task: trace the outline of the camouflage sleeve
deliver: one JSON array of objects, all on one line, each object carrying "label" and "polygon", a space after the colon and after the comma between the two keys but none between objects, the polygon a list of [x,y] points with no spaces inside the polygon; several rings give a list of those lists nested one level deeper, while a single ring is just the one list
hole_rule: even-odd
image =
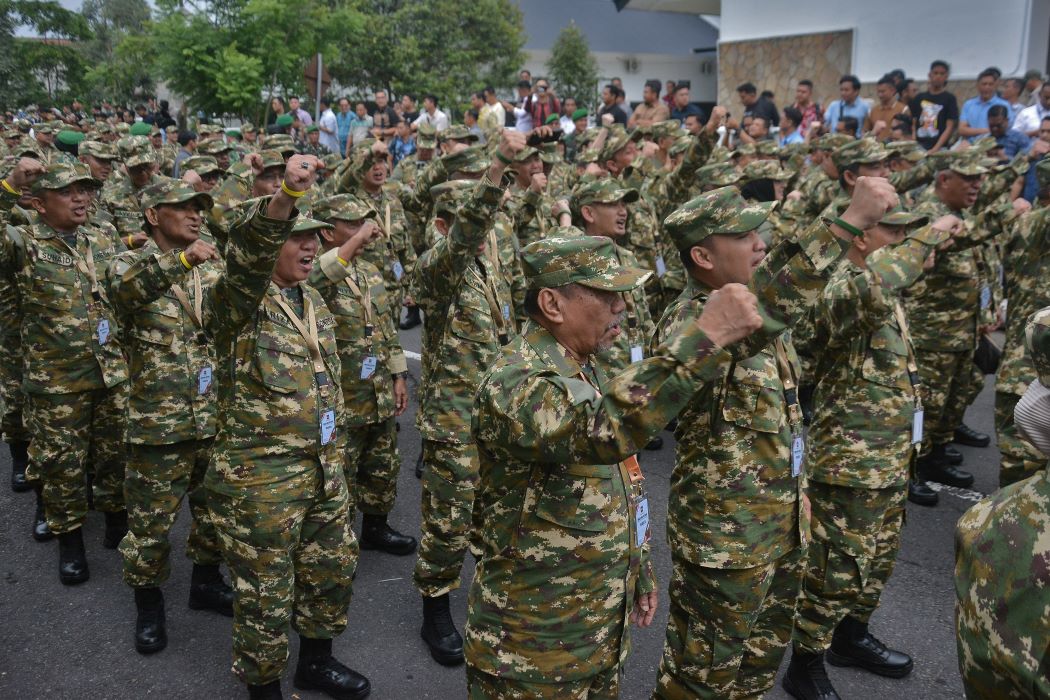
[{"label": "camouflage sleeve", "polygon": [[208,290],[203,303],[204,326],[216,338],[232,337],[252,317],[266,293],[279,252],[294,223],[294,219],[278,220],[267,217],[264,213],[272,198],[264,197],[253,202],[243,218],[231,229],[225,259],[225,270],[215,285]]},{"label": "camouflage sleeve", "polygon": [[695,323],[686,325],[660,348],[660,355],[635,363],[606,383],[601,396],[583,379],[560,376],[552,371],[530,374],[519,366],[509,365],[493,373],[483,384],[475,400],[473,416],[473,432],[479,444],[498,444],[501,452],[508,452],[514,459],[551,464],[614,464],[639,452],[686,404],[695,392],[721,375],[729,364],[730,356],[710,340]]},{"label": "camouflage sleeve", "polygon": [[905,193],[933,181],[937,171],[937,159],[926,158],[910,169],[891,173],[888,179],[898,193]]},{"label": "camouflage sleeve", "polygon": [[146,255],[133,253],[124,253],[114,259],[106,270],[106,282],[108,295],[118,314],[122,316],[130,315],[158,298],[189,271],[179,260],[179,250],[173,250],[165,253],[160,251]]},{"label": "camouflage sleeve", "polygon": [[980,211],[976,218],[964,220],[964,225],[961,231],[953,235],[953,250],[962,250],[979,246],[990,241],[1004,232],[1009,230],[1019,216],[1010,202],[1002,202],[991,205]]},{"label": "camouflage sleeve", "polygon": [[706,130],[696,137],[675,170],[665,177],[658,178],[654,183],[650,201],[661,203],[656,214],[661,221],[687,200],[690,190],[696,183],[696,171],[706,163],[713,148],[713,140]]},{"label": "camouflage sleeve", "polygon": [[12,212],[18,201],[19,197],[0,187],[0,225],[5,226],[11,224],[12,216]]},{"label": "camouflage sleeve", "polygon": [[439,158],[434,158],[422,172],[418,174],[414,194],[409,200],[411,209],[424,220],[428,220],[433,204],[431,193],[431,188],[445,181],[452,170],[447,164],[451,162],[454,166],[456,162],[455,153]]},{"label": "camouflage sleeve", "polygon": [[308,283],[323,295],[326,299],[330,298],[332,290],[349,275],[350,270],[339,261],[339,248],[332,248],[318,256],[317,263],[309,275]]},{"label": "camouflage sleeve", "polygon": [[413,279],[419,296],[426,299],[429,304],[441,306],[448,300],[458,287],[464,273],[477,253],[477,249],[484,240],[502,197],[502,190],[488,182],[486,176],[478,184],[472,197],[461,207],[448,234],[434,245],[420,261],[416,267]]},{"label": "camouflage sleeve", "polygon": [[[391,374],[397,374],[408,371],[407,360],[400,342],[398,331],[394,323],[393,316],[388,313],[379,313],[378,323],[383,326],[383,336],[386,340],[386,348],[388,355],[387,371]],[[381,273],[372,280],[372,295],[379,308],[389,308],[395,303],[386,289]]]}]

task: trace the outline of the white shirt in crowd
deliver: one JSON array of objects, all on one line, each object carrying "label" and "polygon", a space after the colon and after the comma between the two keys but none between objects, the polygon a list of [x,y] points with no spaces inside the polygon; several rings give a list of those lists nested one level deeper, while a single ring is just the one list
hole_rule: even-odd
[{"label": "white shirt in crowd", "polygon": [[319,140],[322,146],[334,153],[340,153],[340,146],[337,131],[338,128],[336,116],[331,108],[327,108],[321,115],[319,121],[319,126],[321,129]]},{"label": "white shirt in crowd", "polygon": [[440,132],[448,128],[450,124],[448,115],[439,109],[436,109],[432,116],[424,110],[419,115],[416,120],[412,122],[412,125],[417,127],[422,124],[428,124],[434,127],[435,131]]},{"label": "white shirt in crowd", "polygon": [[1013,124],[1013,128],[1025,134],[1038,130],[1043,117],[1050,116],[1050,109],[1044,109],[1039,102],[1022,110],[1017,115]]}]

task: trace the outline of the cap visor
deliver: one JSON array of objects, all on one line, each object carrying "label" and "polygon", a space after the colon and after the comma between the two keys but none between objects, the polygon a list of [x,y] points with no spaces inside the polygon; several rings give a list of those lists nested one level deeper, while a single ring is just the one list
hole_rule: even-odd
[{"label": "cap visor", "polygon": [[599,290],[619,292],[626,292],[641,286],[652,276],[652,272],[637,268],[624,266],[619,268],[615,271],[583,280],[575,280],[580,285]]},{"label": "cap visor", "polygon": [[723,228],[713,232],[719,234],[729,234],[744,233],[756,229],[766,221],[778,202],[763,202],[749,203],[747,207],[738,214],[734,225]]}]

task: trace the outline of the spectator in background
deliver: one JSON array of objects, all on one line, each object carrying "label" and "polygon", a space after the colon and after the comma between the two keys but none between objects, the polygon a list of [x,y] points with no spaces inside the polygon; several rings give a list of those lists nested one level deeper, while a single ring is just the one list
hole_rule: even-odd
[{"label": "spectator in background", "polygon": [[1012,127],[1032,138],[1041,136],[1041,122],[1050,115],[1050,84],[1043,84],[1037,96],[1038,100],[1034,105],[1027,107],[1019,112]]},{"label": "spectator in background", "polygon": [[196,132],[190,131],[183,131],[178,134],[178,139],[179,149],[176,156],[172,173],[172,177],[176,178],[180,177],[180,167],[181,163],[195,154],[197,146],[197,136]]},{"label": "spectator in background", "polygon": [[278,118],[282,115],[286,113],[286,107],[282,98],[278,96],[274,96],[271,100],[270,107],[270,113],[267,118],[266,124],[269,125],[275,124]]},{"label": "spectator in background", "polygon": [[400,118],[410,124],[420,115],[416,104],[416,99],[414,95],[410,93],[405,93],[400,100],[401,112]]},{"label": "spectator in background", "polygon": [[793,107],[801,113],[802,119],[800,125],[801,130],[804,134],[808,132],[811,124],[815,121],[821,121],[822,117],[822,111],[820,105],[813,100],[813,82],[807,78],[799,81],[796,87],[796,98]]},{"label": "spectator in background", "polygon": [[479,112],[472,108],[465,111],[463,115],[463,123],[467,128],[469,133],[476,135],[478,138],[480,143],[485,143],[487,139],[478,124]]},{"label": "spectator in background", "polygon": [[703,129],[704,125],[701,114],[697,113],[688,113],[684,119],[683,126],[688,133],[694,136],[698,136]]},{"label": "spectator in background", "polygon": [[[370,135],[375,133],[374,118],[367,111],[367,105],[362,101],[355,104],[355,115],[350,124],[350,147],[367,139]],[[345,155],[350,155],[348,150]]]},{"label": "spectator in background", "polygon": [[775,106],[771,102],[759,98],[756,86],[749,82],[737,86],[737,93],[744,110],[743,117],[752,116],[756,116],[764,118],[767,124],[777,125],[779,122],[779,116],[776,112]]},{"label": "spectator in background", "polygon": [[785,107],[781,117],[778,144],[781,148],[792,144],[805,142],[805,137],[801,128],[803,117],[802,113],[795,107]]},{"label": "spectator in background", "polygon": [[1028,151],[1028,158],[1032,165],[1027,172],[1022,196],[1031,203],[1035,202],[1038,191],[1038,184],[1035,165],[1039,160],[1043,159],[1050,150],[1050,116],[1046,116],[1040,123],[1038,137],[1032,141]]},{"label": "spectator in background", "polygon": [[870,110],[864,121],[863,130],[879,140],[886,141],[890,139],[891,126],[896,115],[905,111],[907,107],[898,99],[896,83],[893,76],[886,74],[879,79],[876,85],[877,102]]},{"label": "spectator in background", "polygon": [[750,115],[748,123],[741,135],[741,141],[745,143],[755,143],[762,141],[770,140],[772,137],[770,133],[769,124],[764,118],[756,115]]},{"label": "spectator in background", "polygon": [[859,98],[860,82],[855,75],[845,75],[840,78],[839,85],[840,99],[833,101],[827,108],[825,112],[825,121],[831,133],[837,133],[839,122],[845,117],[851,117],[857,122],[857,128],[852,132],[855,137],[860,138],[860,128],[869,112],[868,104]]},{"label": "spectator in background", "polygon": [[394,136],[396,126],[401,120],[389,103],[389,94],[384,90],[377,90],[374,95],[375,107],[370,116],[373,122],[372,135],[378,139],[386,139]]},{"label": "spectator in background", "polygon": [[777,115],[777,119],[773,123],[779,126],[779,111],[776,106],[775,101],[775,95],[772,91],[767,89],[762,91],[759,96],[759,100],[767,103],[773,107],[773,113]]},{"label": "spectator in background", "polygon": [[568,135],[574,133],[576,128],[572,116],[577,111],[577,103],[574,97],[566,97],[562,102],[561,114],[559,120],[559,125],[564,135]]},{"label": "spectator in background", "polygon": [[972,142],[978,138],[989,133],[987,119],[989,107],[996,105],[1003,106],[1009,113],[1010,103],[997,95],[996,91],[998,80],[995,69],[987,68],[980,73],[977,80],[977,96],[964,101],[959,120],[959,132],[960,136]]},{"label": "spectator in background", "polygon": [[1026,135],[1014,129],[1010,128],[1009,109],[1003,105],[995,104],[988,109],[987,118],[989,136],[994,138],[1003,151],[1005,157],[1010,159],[1019,153],[1025,152],[1029,149],[1030,141]]},{"label": "spectator in background", "polygon": [[1009,114],[1010,123],[1012,124],[1017,115],[1025,106],[1021,101],[1024,88],[1024,81],[1019,78],[1008,78],[1002,82],[1001,97],[1010,105]]},{"label": "spectator in background", "polygon": [[599,110],[599,118],[607,114],[612,115],[614,123],[618,123],[626,127],[628,117],[618,103],[618,98],[622,95],[622,91],[617,87],[610,83],[603,88],[601,95],[603,105]]},{"label": "spectator in background", "polygon": [[434,94],[429,94],[423,97],[423,110],[417,118],[412,124],[413,128],[418,128],[422,124],[427,124],[434,127],[435,131],[440,133],[448,128],[450,124],[448,115],[438,108],[438,99]]},{"label": "spectator in background", "polygon": [[296,95],[289,98],[289,113],[295,116],[297,116],[303,127],[313,124],[313,120],[310,114],[306,110],[301,107],[300,100]]},{"label": "spectator in background", "polygon": [[1024,76],[1025,86],[1025,91],[1028,95],[1027,104],[1029,106],[1037,105],[1039,93],[1043,84],[1043,74],[1038,70],[1034,69],[1026,72]]},{"label": "spectator in background", "polygon": [[688,85],[684,83],[679,83],[676,87],[674,93],[674,106],[671,111],[670,118],[675,119],[684,125],[685,119],[691,115],[696,117],[700,122],[704,122],[704,114],[700,107],[694,104],[690,100],[690,89]]},{"label": "spectator in background", "polygon": [[948,92],[946,87],[950,73],[950,65],[942,60],[935,60],[931,64],[928,76],[928,89],[918,94],[909,103],[909,111],[914,120],[915,140],[929,152],[937,152],[946,146],[957,125],[959,118],[958,104],[954,94]]},{"label": "spectator in background", "polygon": [[483,91],[484,105],[479,113],[479,125],[484,133],[496,133],[497,129],[501,128],[505,125],[506,117],[506,113],[503,106],[497,98],[495,90],[492,86],[486,86]]},{"label": "spectator in background", "polygon": [[519,73],[519,82],[526,82],[530,84],[530,88],[532,83],[532,75],[530,70],[526,69],[522,69]]},{"label": "spectator in background", "polygon": [[344,156],[347,154],[350,144],[350,130],[354,115],[351,111],[351,106],[349,100],[344,97],[339,99],[339,112],[336,116],[337,122],[337,136],[339,143],[339,153]]},{"label": "spectator in background", "polygon": [[319,139],[320,143],[332,153],[340,154],[345,151],[341,148],[338,133],[338,125],[336,117],[330,105],[330,99],[326,98],[322,98],[319,102],[321,108],[321,112],[318,124],[320,135]]},{"label": "spectator in background", "polygon": [[853,135],[856,138],[860,138],[861,129],[861,125],[857,118],[852,116],[845,116],[840,118],[836,125],[836,132]]},{"label": "spectator in background", "polygon": [[665,104],[670,112],[674,107],[674,96],[676,88],[676,81],[668,80],[665,84],[665,94],[662,100]]},{"label": "spectator in background", "polygon": [[901,113],[894,116],[891,126],[891,141],[914,140],[913,129],[913,125],[914,121],[910,114],[906,113]]},{"label": "spectator in background", "polygon": [[899,98],[906,106],[911,104],[919,92],[917,83],[911,78],[905,78],[900,84],[898,91]]},{"label": "spectator in background", "polygon": [[392,159],[391,168],[396,167],[399,162],[404,158],[416,152],[416,143],[414,135],[411,130],[409,122],[405,121],[401,121],[395,129],[395,137],[390,141],[389,149]]},{"label": "spectator in background", "polygon": [[535,82],[533,94],[530,99],[528,108],[531,114],[533,126],[537,127],[546,124],[548,118],[553,114],[559,114],[561,108],[559,101],[551,89],[549,80],[539,77]]},{"label": "spectator in background", "polygon": [[[526,133],[533,130],[533,122],[531,113],[529,110],[532,87],[531,82],[526,80],[520,80],[517,85],[518,99],[517,105],[507,101],[502,102],[506,115],[513,115],[515,121],[514,126],[515,130]],[[528,71],[522,71],[523,74]]]},{"label": "spectator in background", "polygon": [[626,116],[629,118],[633,111],[626,97],[626,92],[620,77],[614,77],[610,82],[620,90],[620,93],[617,99],[617,103]]},{"label": "spectator in background", "polygon": [[643,102],[633,112],[628,120],[628,127],[649,126],[657,122],[664,121],[670,118],[670,112],[660,99],[660,84],[658,80],[647,80],[643,89]]}]

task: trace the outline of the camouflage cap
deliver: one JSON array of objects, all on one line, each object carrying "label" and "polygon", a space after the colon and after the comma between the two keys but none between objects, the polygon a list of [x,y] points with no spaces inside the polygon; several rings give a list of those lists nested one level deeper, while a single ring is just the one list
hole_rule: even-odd
[{"label": "camouflage cap", "polygon": [[444,157],[446,171],[452,175],[456,173],[462,173],[477,174],[485,171],[491,166],[491,160],[484,146],[471,146],[453,154]]},{"label": "camouflage cap", "polygon": [[285,167],[286,164],[283,156],[278,150],[265,150],[257,152],[262,161],[262,166],[263,170],[276,167]]},{"label": "camouflage cap", "polygon": [[638,190],[623,187],[618,179],[607,177],[599,178],[584,182],[576,187],[570,197],[570,208],[574,217],[578,217],[583,206],[594,204],[606,204],[619,202],[630,203],[636,202],[639,198]]},{"label": "camouflage cap", "polygon": [[79,163],[75,165],[67,163],[55,163],[48,166],[45,173],[36,179],[31,186],[31,191],[35,193],[44,190],[54,190],[61,189],[75,183],[81,182],[97,188],[102,186],[102,182],[91,176],[90,171],[85,165]]},{"label": "camouflage cap", "polygon": [[631,142],[641,138],[642,134],[635,132],[628,133],[620,124],[614,124],[610,129],[598,160],[602,162],[613,159],[616,153],[623,149]]},{"label": "camouflage cap", "polygon": [[11,147],[9,153],[13,156],[28,156],[40,160],[42,156],[40,149],[36,141],[28,136],[24,136],[18,143]]},{"label": "camouflage cap", "polygon": [[86,140],[80,143],[78,150],[78,155],[88,155],[100,160],[118,160],[118,155],[112,144],[94,140]]},{"label": "camouflage cap", "polygon": [[1026,350],[1037,372],[1039,380],[1044,386],[1050,387],[1050,306],[1036,312],[1028,317],[1026,326],[1025,339]]},{"label": "camouflage cap", "polygon": [[700,168],[696,172],[697,178],[702,185],[714,185],[718,187],[722,187],[735,184],[741,180],[741,173],[737,170],[735,166],[727,162],[710,163]]},{"label": "camouflage cap", "polygon": [[1050,185],[1050,158],[1044,158],[1035,163],[1035,170],[1037,182],[1040,188],[1044,188]]},{"label": "camouflage cap", "polygon": [[146,164],[151,164],[156,162],[155,152],[148,138],[144,136],[128,136],[118,140],[116,146],[120,158],[127,167],[134,167]]},{"label": "camouflage cap", "polygon": [[660,122],[654,123],[651,128],[652,135],[654,139],[669,137],[676,137],[684,133],[681,125],[678,120],[670,119]]},{"label": "camouflage cap", "polygon": [[478,135],[470,131],[465,125],[459,124],[453,124],[444,130],[438,133],[438,140],[443,142],[451,140],[468,140],[474,142],[479,140]]},{"label": "camouflage cap", "polygon": [[328,197],[318,200],[313,203],[311,215],[315,219],[323,221],[341,220],[353,222],[368,218],[375,218],[377,214],[374,208],[368,203],[352,194],[345,193]]},{"label": "camouflage cap", "polygon": [[818,138],[814,144],[815,149],[826,151],[832,151],[855,140],[852,135],[840,133],[829,133]]},{"label": "camouflage cap", "polygon": [[953,152],[952,156],[945,164],[946,168],[957,174],[965,176],[972,176],[983,175],[987,173],[988,169],[984,163],[985,159],[982,153],[970,150]]},{"label": "camouflage cap", "polygon": [[273,134],[267,136],[264,143],[265,147],[270,150],[278,151],[282,153],[289,152],[296,152],[296,148],[293,139],[288,134]]},{"label": "camouflage cap", "polygon": [[169,135],[173,135],[178,133],[178,127],[175,125],[170,125],[165,127],[164,131]]},{"label": "camouflage cap", "polygon": [[1000,147],[998,141],[994,138],[987,135],[972,142],[971,143],[971,149],[983,154]]},{"label": "camouflage cap", "polygon": [[197,149],[198,153],[205,155],[216,155],[230,151],[231,147],[221,139],[213,139],[200,144]]},{"label": "camouflage cap", "polygon": [[444,182],[432,188],[431,193],[434,204],[434,216],[450,215],[455,216],[461,206],[476,187],[477,183],[472,180],[458,179]]},{"label": "camouflage cap", "polygon": [[533,242],[521,250],[522,265],[529,289],[555,288],[574,283],[595,289],[618,292],[625,292],[644,284],[653,273],[641,269],[620,265],[613,240],[600,236],[569,236],[547,238]]},{"label": "camouflage cap", "polygon": [[315,234],[322,229],[331,229],[335,227],[331,224],[311,218],[310,212],[304,212],[300,211],[294,224],[291,230],[291,235],[299,235],[307,233],[311,233]]},{"label": "camouflage cap", "polygon": [[140,200],[140,208],[143,212],[147,209],[163,205],[170,205],[179,204],[193,200],[198,199],[203,210],[210,210],[214,204],[213,199],[210,194],[194,190],[192,186],[180,179],[168,178],[161,178],[159,182],[153,183],[143,190]]},{"label": "camouflage cap", "polygon": [[668,149],[669,155],[677,157],[676,156],[683,154],[695,141],[689,136],[684,135],[677,137],[670,149]]},{"label": "camouflage cap", "polygon": [[752,143],[738,143],[731,155],[732,157],[745,156],[754,156],[757,152],[757,147]]},{"label": "camouflage cap", "polygon": [[33,125],[33,132],[40,134],[52,134],[56,131],[49,122],[41,122]]},{"label": "camouflage cap", "polygon": [[196,155],[184,160],[179,168],[182,173],[191,170],[202,176],[212,173],[221,173],[222,171],[214,157],[205,155]]},{"label": "camouflage cap", "polygon": [[803,156],[809,153],[811,149],[809,144],[803,142],[799,142],[786,145],[779,150],[779,156],[782,160],[794,157],[795,156]]},{"label": "camouflage cap", "polygon": [[762,156],[771,156],[775,157],[779,156],[780,149],[776,141],[772,139],[759,140],[755,145],[756,154]]},{"label": "camouflage cap", "polygon": [[551,164],[559,162],[561,158],[558,148],[558,142],[545,142],[540,145],[538,149],[541,161],[545,163]]},{"label": "camouflage cap", "polygon": [[921,145],[914,141],[894,141],[885,145],[891,157],[902,158],[911,162],[916,163],[922,160],[926,157],[926,152]]},{"label": "camouflage cap", "polygon": [[129,135],[134,136],[149,136],[151,132],[151,125],[145,122],[139,121],[132,124],[129,130]]},{"label": "camouflage cap", "polygon": [[433,126],[429,124],[420,124],[417,131],[416,138],[416,143],[418,148],[434,149],[437,144],[437,133]]},{"label": "camouflage cap", "polygon": [[912,228],[926,225],[929,220],[928,216],[917,214],[906,210],[899,205],[888,212],[881,218],[879,223],[888,226],[904,226]]},{"label": "camouflage cap", "polygon": [[863,138],[862,139],[852,140],[834,150],[832,156],[835,167],[841,170],[852,165],[875,164],[885,161],[889,156],[888,152],[879,142],[872,138]]},{"label": "camouflage cap", "polygon": [[514,163],[523,163],[531,158],[540,154],[540,150],[535,147],[531,146],[526,146],[516,153],[513,159]]},{"label": "camouflage cap", "polygon": [[325,155],[322,159],[326,170],[334,170],[339,165],[343,158],[338,154],[330,153]]},{"label": "camouflage cap", "polygon": [[792,177],[792,173],[781,166],[778,160],[757,160],[749,163],[744,168],[740,179],[744,182],[751,182],[757,180],[768,179],[780,181],[786,181]]},{"label": "camouflage cap", "polygon": [[242,134],[249,133],[254,133],[258,130],[254,125],[248,122],[243,122],[239,128],[239,129]]},{"label": "camouflage cap", "polygon": [[128,135],[130,130],[130,126],[125,122],[118,122],[114,127],[114,131],[119,135]]},{"label": "camouflage cap", "polygon": [[663,220],[665,230],[679,250],[685,250],[697,245],[710,236],[718,234],[736,234],[748,232],[757,228],[766,220],[777,203],[773,202],[747,202],[735,187],[723,187],[703,194],[691,200]]}]

